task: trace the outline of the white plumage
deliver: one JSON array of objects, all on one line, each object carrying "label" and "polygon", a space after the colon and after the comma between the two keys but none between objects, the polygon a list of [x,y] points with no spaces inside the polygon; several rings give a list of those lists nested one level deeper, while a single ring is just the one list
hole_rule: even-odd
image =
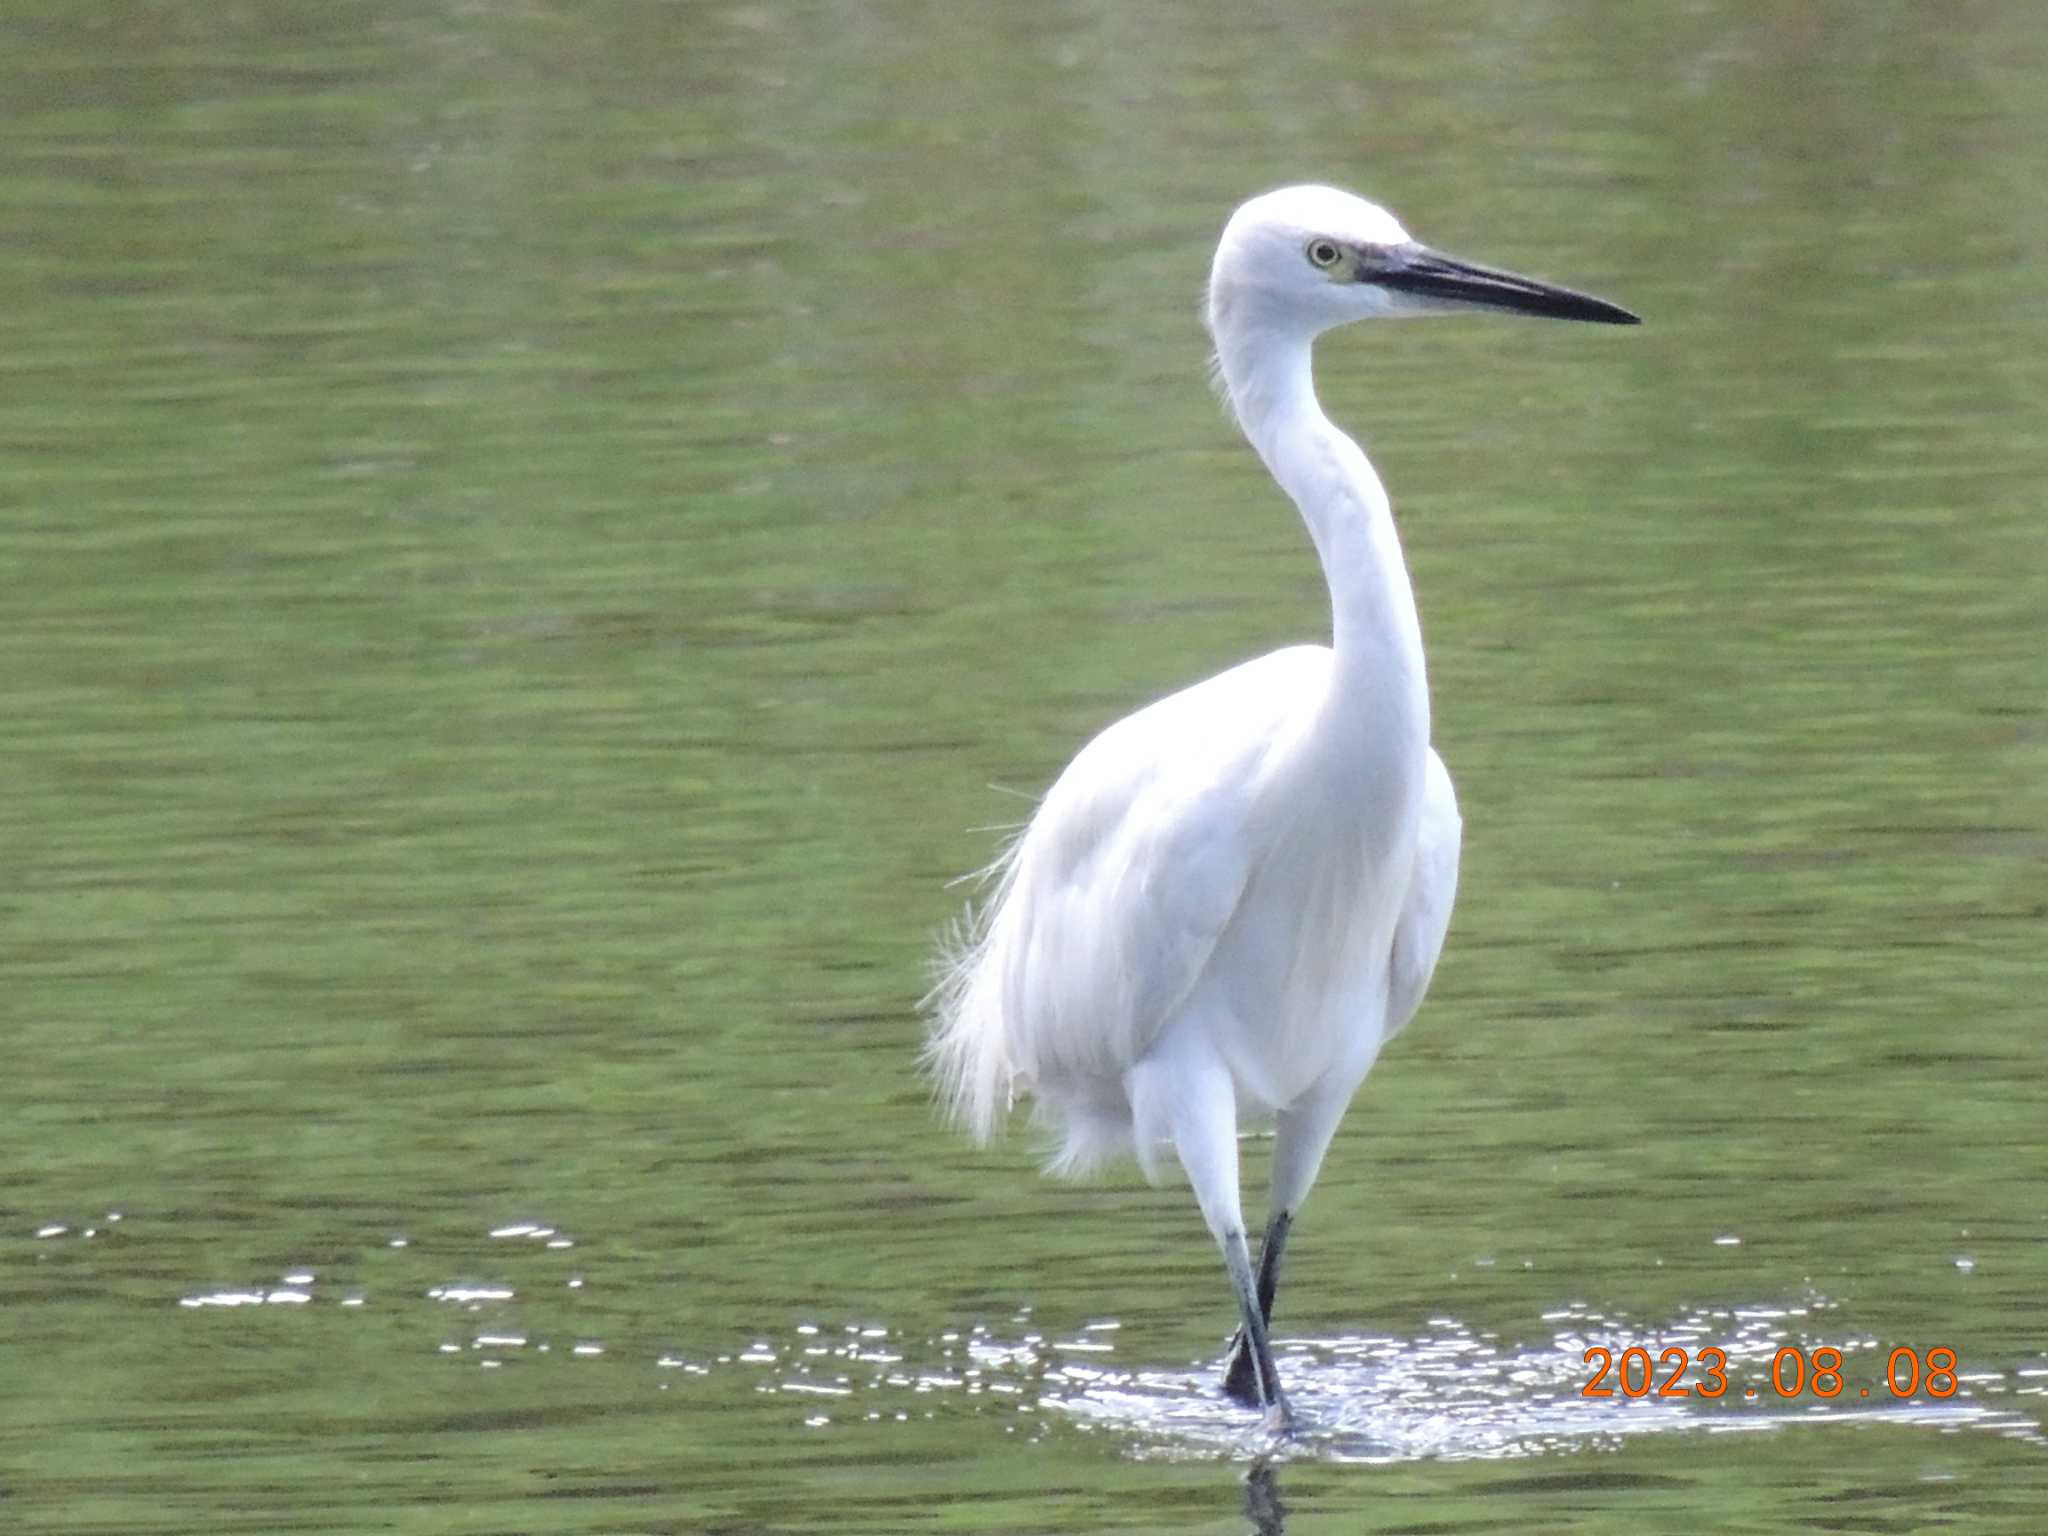
[{"label": "white plumage", "polygon": [[[1285,1235],[1349,1101],[1385,1043],[1414,1017],[1442,949],[1456,887],[1461,825],[1450,777],[1433,749],[1421,630],[1388,499],[1364,454],[1319,409],[1309,359],[1316,335],[1349,319],[1480,306],[1628,324],[1635,317],[1602,301],[1442,256],[1414,243],[1386,210],[1328,187],[1292,187],[1246,202],[1227,225],[1212,267],[1207,314],[1222,384],[1241,427],[1307,523],[1331,592],[1334,645],[1281,649],[1164,698],[1107,728],[1074,758],[1001,861],[996,888],[943,959],[928,1055],[949,1112],[980,1142],[993,1136],[1020,1095],[1059,1139],[1049,1170],[1074,1174],[1129,1153],[1152,1175],[1169,1145],[1186,1170],[1236,1287],[1242,1327],[1227,1382],[1232,1394],[1288,1419],[1264,1333]],[[1254,1285],[1239,1200],[1236,1133],[1242,1118],[1275,1121],[1271,1211],[1259,1276]]]}]

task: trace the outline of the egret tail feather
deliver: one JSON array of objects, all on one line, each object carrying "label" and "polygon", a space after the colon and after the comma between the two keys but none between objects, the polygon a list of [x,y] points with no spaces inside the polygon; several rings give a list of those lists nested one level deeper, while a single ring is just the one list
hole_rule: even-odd
[{"label": "egret tail feather", "polygon": [[991,1142],[1014,1103],[1014,1067],[1006,1036],[999,970],[984,963],[991,941],[991,925],[1015,879],[1017,859],[1025,828],[1019,828],[992,861],[973,877],[977,886],[993,879],[996,889],[978,904],[966,909],[944,930],[932,969],[932,985],[919,1006],[930,1022],[922,1062],[948,1119],[981,1146]]}]

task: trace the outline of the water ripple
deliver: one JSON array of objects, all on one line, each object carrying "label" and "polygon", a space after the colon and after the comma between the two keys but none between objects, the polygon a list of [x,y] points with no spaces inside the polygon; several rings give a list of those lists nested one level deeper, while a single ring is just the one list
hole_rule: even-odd
[{"label": "water ripple", "polygon": [[[1418,1334],[1275,1339],[1298,1424],[1294,1436],[1275,1442],[1253,1414],[1221,1397],[1219,1360],[1168,1367],[1119,1359],[1122,1323],[1102,1318],[1062,1332],[1037,1325],[1028,1307],[996,1326],[981,1324],[924,1336],[871,1319],[806,1322],[709,1346],[704,1339],[677,1339],[654,1351],[628,1348],[587,1331],[590,1320],[541,1301],[531,1276],[518,1282],[456,1278],[382,1297],[476,1320],[459,1338],[441,1337],[435,1353],[493,1371],[573,1359],[588,1371],[651,1370],[662,1389],[694,1390],[719,1377],[768,1396],[785,1396],[806,1430],[984,1412],[1038,1435],[1063,1423],[1079,1433],[1116,1435],[1135,1459],[1270,1456],[1350,1462],[1504,1459],[1604,1449],[1645,1434],[1768,1432],[1815,1424],[1876,1423],[1995,1433],[2047,1448],[2048,1356],[1999,1367],[1966,1360],[1938,1380],[1953,1395],[1934,1398],[1931,1349],[1910,1351],[1851,1323],[1826,1296],[1694,1309],[1652,1326],[1569,1302],[1541,1314],[1534,1343],[1472,1328],[1453,1316],[1430,1318]],[[366,1306],[373,1293],[333,1287],[310,1266],[292,1266],[271,1282],[190,1292],[178,1300],[190,1312]],[[550,1248],[565,1242],[553,1227],[525,1222],[491,1229],[490,1237]],[[1811,1390],[1820,1350],[1836,1351],[1829,1398]],[[583,1275],[557,1272],[537,1290],[558,1296],[582,1289]],[[1709,1398],[1702,1356],[1719,1350],[1723,1392]],[[1892,1391],[1890,1368],[1909,1354],[1912,1395]],[[1586,1395],[1605,1353],[1607,1396]]]},{"label": "water ripple", "polygon": [[[1965,1370],[1951,1398],[1894,1397],[1884,1383],[1889,1349],[1874,1338],[1841,1343],[1787,1327],[1830,1306],[1818,1301],[1803,1305],[1701,1309],[1649,1330],[1574,1307],[1546,1315],[1559,1326],[1547,1344],[1511,1347],[1449,1319],[1433,1319],[1430,1332],[1413,1339],[1381,1337],[1275,1341],[1298,1421],[1293,1438],[1264,1448],[1292,1457],[1372,1463],[1425,1459],[1504,1459],[1615,1447],[1628,1437],[1652,1433],[1773,1431],[1813,1424],[1882,1423],[1997,1432],[2048,1448],[2048,1437],[2033,1417],[1985,1399],[2042,1395],[2026,1371]],[[1048,1367],[1040,1402],[1088,1429],[1126,1434],[1140,1458],[1242,1453],[1262,1438],[1246,1411],[1222,1400],[1215,1387],[1220,1364],[1176,1370],[1115,1370],[1062,1360]],[[1582,1391],[1594,1374],[1586,1350],[1646,1350],[1652,1362],[1674,1345],[1694,1357],[1710,1344],[1726,1352],[1726,1391],[1713,1399],[1699,1396],[1697,1369],[1677,1379],[1660,1367],[1653,1381],[1692,1388],[1686,1396],[1586,1397]],[[1779,1395],[1771,1367],[1782,1349],[1812,1352],[1830,1343],[1842,1352],[1842,1392],[1833,1399]]]}]

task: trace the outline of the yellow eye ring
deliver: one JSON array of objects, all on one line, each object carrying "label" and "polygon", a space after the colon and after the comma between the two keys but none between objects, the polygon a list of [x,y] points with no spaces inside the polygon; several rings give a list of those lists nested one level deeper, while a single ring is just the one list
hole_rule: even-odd
[{"label": "yellow eye ring", "polygon": [[1306,248],[1306,255],[1311,264],[1320,269],[1327,269],[1336,265],[1341,255],[1339,248],[1333,241],[1325,238],[1317,238],[1310,241]]}]

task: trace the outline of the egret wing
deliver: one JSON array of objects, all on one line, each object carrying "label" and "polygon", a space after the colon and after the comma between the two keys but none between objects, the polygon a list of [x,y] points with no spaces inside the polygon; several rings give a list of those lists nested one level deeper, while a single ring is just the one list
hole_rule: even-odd
[{"label": "egret wing", "polygon": [[1462,826],[1452,782],[1439,755],[1432,748],[1427,759],[1424,800],[1413,874],[1394,935],[1388,978],[1387,1039],[1398,1033],[1414,1017],[1425,995],[1444,944],[1457,885]]},{"label": "egret wing", "polygon": [[1025,1085],[1117,1077],[1141,1056],[1196,985],[1241,899],[1264,842],[1263,788],[1304,718],[1304,702],[1319,698],[1330,653],[1320,647],[1298,647],[1259,658],[1159,702],[1107,729],[1082,751],[1051,790],[1020,845],[988,937],[1002,970],[1004,1026],[1012,1066]]}]

